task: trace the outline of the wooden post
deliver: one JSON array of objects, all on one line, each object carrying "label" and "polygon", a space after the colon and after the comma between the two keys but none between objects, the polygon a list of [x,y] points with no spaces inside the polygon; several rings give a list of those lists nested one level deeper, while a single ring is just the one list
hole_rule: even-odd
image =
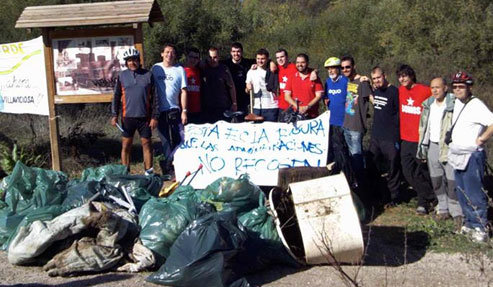
[{"label": "wooden post", "polygon": [[45,66],[47,86],[48,97],[49,111],[49,123],[50,141],[51,151],[52,169],[57,171],[61,171],[61,164],[59,152],[59,143],[58,120],[56,115],[55,102],[55,95],[56,93],[54,77],[54,72],[53,55],[51,39],[49,33],[49,28],[43,28],[42,30],[45,62]]},{"label": "wooden post", "polygon": [[138,22],[137,27],[134,36],[134,41],[135,47],[140,53],[140,58],[141,66],[144,67],[144,58],[143,51],[144,53],[143,46],[143,39],[142,24]]}]

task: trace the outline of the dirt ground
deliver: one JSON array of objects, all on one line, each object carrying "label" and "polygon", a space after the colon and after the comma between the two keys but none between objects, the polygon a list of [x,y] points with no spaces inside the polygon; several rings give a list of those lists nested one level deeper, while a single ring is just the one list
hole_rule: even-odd
[{"label": "dirt ground", "polygon": [[[432,253],[421,254],[412,250],[408,255],[406,262],[392,255],[387,259],[386,255],[401,251],[397,248],[382,248],[376,244],[375,249],[369,251],[365,265],[361,267],[355,266],[343,266],[344,270],[352,277],[359,270],[358,280],[362,286],[488,286],[493,285],[493,263],[488,259],[479,255],[471,256],[466,256],[458,254]],[[149,272],[135,274],[117,273],[112,272],[108,273],[67,278],[50,277],[39,267],[24,267],[14,266],[8,263],[6,252],[0,252],[0,282],[0,286],[14,286],[18,287],[31,286],[39,287],[48,286],[74,287],[91,286],[102,286],[129,287],[160,286],[144,281]],[[248,281],[254,286],[311,286],[315,287],[340,286],[345,286],[332,266],[315,266],[299,269],[277,266],[268,270],[247,276]]]}]

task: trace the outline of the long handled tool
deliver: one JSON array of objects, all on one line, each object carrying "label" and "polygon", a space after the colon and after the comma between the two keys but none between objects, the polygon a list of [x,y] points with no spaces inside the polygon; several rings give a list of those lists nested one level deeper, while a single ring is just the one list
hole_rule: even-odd
[{"label": "long handled tool", "polygon": [[246,116],[245,117],[245,121],[252,121],[257,122],[262,121],[265,119],[261,116],[256,115],[253,111],[254,101],[253,93],[253,89],[251,89],[250,92],[250,113]]},{"label": "long handled tool", "polygon": [[181,181],[177,181],[172,184],[169,186],[161,190],[158,196],[161,197],[169,196],[175,189],[183,185],[183,184],[188,177],[193,174],[192,178],[189,181],[187,185],[190,185],[191,181],[195,178],[196,174],[204,167],[202,166],[204,165],[200,164],[197,170],[192,173],[193,172],[188,171],[184,177]]}]

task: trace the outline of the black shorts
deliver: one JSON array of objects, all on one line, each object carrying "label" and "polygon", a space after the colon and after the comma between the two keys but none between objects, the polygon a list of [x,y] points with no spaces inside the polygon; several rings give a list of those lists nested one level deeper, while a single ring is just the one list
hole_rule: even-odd
[{"label": "black shorts", "polygon": [[141,138],[151,138],[152,134],[151,128],[150,128],[149,124],[149,120],[146,118],[126,118],[126,117],[122,119],[122,127],[123,129],[122,136],[128,138],[133,138],[134,134],[137,129]]}]

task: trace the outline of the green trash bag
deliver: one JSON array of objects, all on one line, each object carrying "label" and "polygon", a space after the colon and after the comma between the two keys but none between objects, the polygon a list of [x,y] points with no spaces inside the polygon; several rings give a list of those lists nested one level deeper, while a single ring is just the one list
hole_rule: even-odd
[{"label": "green trash bag", "polygon": [[123,165],[114,164],[106,165],[100,167],[92,168],[87,168],[83,170],[82,174],[80,179],[71,180],[70,184],[75,184],[86,181],[98,181],[102,180],[105,176],[116,175],[127,175],[128,173],[127,167]]},{"label": "green trash bag", "polygon": [[65,197],[65,190],[68,180],[65,173],[33,167],[28,167],[20,162],[17,162],[13,172],[8,176],[3,179],[1,186],[4,193],[3,198],[0,202],[1,209],[0,210],[0,241],[1,249],[5,250],[8,246],[8,238],[15,234],[18,227],[25,217],[33,213],[38,214],[45,213],[45,216],[50,216],[56,214],[59,207],[52,209],[51,206],[60,206]]},{"label": "green trash bag", "polygon": [[216,207],[217,211],[234,212],[239,216],[257,207],[258,207],[258,200],[259,196],[262,192],[258,186],[250,182],[248,176],[244,174],[237,179],[226,177],[219,178],[204,189],[205,190],[200,191],[199,199],[211,203]]},{"label": "green trash bag", "polygon": [[238,218],[239,223],[241,223],[246,229],[250,231],[258,234],[261,239],[266,239],[280,242],[280,239],[276,229],[274,219],[268,212],[269,209],[264,205],[265,197],[262,192],[259,196],[259,207],[256,208],[244,214]]},{"label": "green trash bag", "polygon": [[192,199],[171,200],[166,198],[152,198],[145,203],[140,212],[139,217],[139,224],[141,227],[140,238],[143,244],[155,253],[158,266],[162,264],[169,255],[169,250],[176,239],[189,224],[194,220],[204,215],[215,211],[212,205],[203,203],[198,203]]}]

